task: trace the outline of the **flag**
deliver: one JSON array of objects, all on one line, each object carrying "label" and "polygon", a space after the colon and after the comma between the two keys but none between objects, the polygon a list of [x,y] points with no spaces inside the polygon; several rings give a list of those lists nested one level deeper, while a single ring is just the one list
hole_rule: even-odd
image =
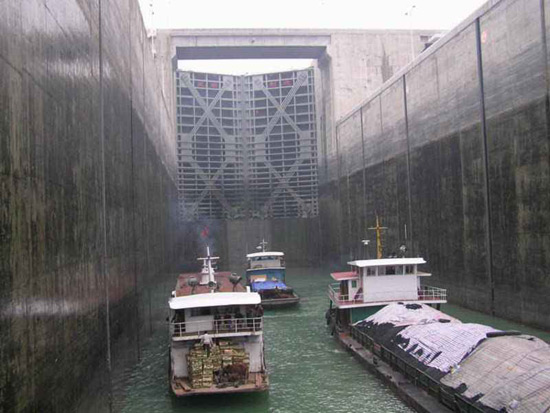
[{"label": "flag", "polygon": [[201,234],[200,234],[202,238],[207,238],[209,234],[209,229],[206,225],[201,232]]}]

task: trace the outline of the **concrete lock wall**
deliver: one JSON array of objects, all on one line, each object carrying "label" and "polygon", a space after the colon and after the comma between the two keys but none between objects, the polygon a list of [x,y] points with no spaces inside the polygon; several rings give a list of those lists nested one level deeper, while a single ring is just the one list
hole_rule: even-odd
[{"label": "concrete lock wall", "polygon": [[119,357],[110,345],[125,332],[131,336],[133,345],[139,345],[144,309],[140,308],[140,289],[174,261],[177,196],[174,178],[175,170],[172,109],[161,94],[155,65],[137,1],[19,0],[1,2],[0,31],[0,411],[67,412],[94,375],[102,376],[101,382],[109,382],[110,364],[105,362],[109,351],[114,364]]},{"label": "concrete lock wall", "polygon": [[[424,257],[433,275],[430,284],[449,289],[450,301],[518,321],[548,328],[550,307],[550,181],[548,89],[549,82],[547,37],[550,21],[548,1],[530,0],[491,1],[386,83],[360,107],[337,124],[336,143],[328,155],[328,180],[320,187],[320,216],[324,256],[341,263],[352,257],[375,256],[374,233],[366,228],[374,226],[376,213],[388,229],[385,233],[385,254],[395,251],[402,244],[407,244],[410,253]],[[373,241],[367,251],[359,242],[366,237]]]}]

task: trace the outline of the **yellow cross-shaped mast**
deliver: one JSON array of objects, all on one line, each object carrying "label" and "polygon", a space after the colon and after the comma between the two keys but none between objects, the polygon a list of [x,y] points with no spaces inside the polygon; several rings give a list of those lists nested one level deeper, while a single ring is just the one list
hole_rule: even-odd
[{"label": "yellow cross-shaped mast", "polygon": [[371,230],[375,230],[376,231],[377,253],[377,259],[381,259],[383,257],[382,238],[382,230],[384,230],[388,228],[380,226],[380,223],[378,215],[376,215],[376,226],[367,229]]}]

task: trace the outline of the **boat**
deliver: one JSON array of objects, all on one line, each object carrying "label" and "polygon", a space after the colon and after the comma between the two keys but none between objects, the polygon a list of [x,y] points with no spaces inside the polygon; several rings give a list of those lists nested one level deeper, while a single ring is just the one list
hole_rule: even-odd
[{"label": "boat", "polygon": [[[486,325],[461,321],[439,310],[441,305],[447,301],[447,290],[424,285],[422,281],[431,275],[417,270],[419,266],[427,263],[423,258],[391,257],[382,258],[381,228],[378,217],[374,228],[377,232],[377,259],[349,261],[350,271],[330,274],[337,283],[329,286],[330,307],[327,313],[327,321],[338,342],[367,368],[387,384],[414,409],[420,411],[490,412],[518,411],[527,412],[547,412],[550,408],[550,346],[542,340],[518,331],[502,331]],[[407,248],[401,248],[403,256]]]},{"label": "boat", "polygon": [[266,251],[267,242],[263,239],[257,248],[262,251],[253,253],[247,255],[246,285],[250,287],[252,291],[260,294],[262,306],[268,308],[296,305],[301,300],[291,287],[286,284],[285,276],[286,270],[284,253],[275,251]]},{"label": "boat", "polygon": [[[381,231],[386,228],[381,226],[377,216],[376,227],[370,228],[376,230],[377,237],[377,259],[354,260],[347,263],[350,267],[349,271],[331,273],[331,277],[336,282],[330,284],[328,290],[330,305],[327,315],[327,321],[332,327],[333,331],[348,331],[352,324],[366,318],[380,310],[388,304],[400,302],[411,304],[419,303],[439,306],[447,301],[445,289],[424,285],[422,279],[432,275],[418,270],[418,266],[426,263],[425,259],[418,257],[398,257],[394,254],[390,257],[383,258],[382,252]],[[401,246],[401,254],[405,254],[406,248]]]},{"label": "boat", "polygon": [[218,257],[212,257],[207,246],[207,256],[199,259],[203,261],[202,270],[197,273],[187,273],[179,275],[176,286],[168,302],[170,311],[169,326],[170,341],[169,366],[169,377],[172,393],[178,397],[224,393],[262,392],[268,390],[269,383],[264,354],[263,325],[263,312],[260,295],[239,283],[243,278],[231,272],[215,272],[213,268]]}]

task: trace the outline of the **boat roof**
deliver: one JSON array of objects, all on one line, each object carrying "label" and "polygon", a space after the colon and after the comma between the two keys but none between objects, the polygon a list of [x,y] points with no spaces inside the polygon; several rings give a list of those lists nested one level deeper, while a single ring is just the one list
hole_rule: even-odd
[{"label": "boat roof", "polygon": [[247,254],[247,258],[267,257],[268,256],[284,256],[284,253],[282,252],[270,251],[264,251],[266,252],[262,252]]},{"label": "boat roof", "polygon": [[261,298],[259,294],[254,292],[215,292],[211,293],[205,293],[174,297],[169,300],[170,309],[175,310],[206,307],[228,306],[237,305],[253,305],[260,304]]},{"label": "boat roof", "polygon": [[[196,285],[194,288],[188,285],[188,279],[194,277],[199,283],[203,274],[199,273],[188,273],[180,274],[177,281],[175,292],[176,297],[178,297],[210,293],[211,288],[206,285]],[[234,286],[230,281],[231,272],[215,272],[214,276],[217,283],[217,293],[235,292],[246,292],[245,287],[240,283]]]},{"label": "boat roof", "polygon": [[427,262],[422,258],[416,257],[414,258],[392,258],[380,259],[360,260],[352,261],[348,262],[349,265],[359,267],[375,267],[386,266],[407,265],[411,265],[424,264]]},{"label": "boat roof", "polygon": [[336,272],[330,274],[332,278],[336,280],[337,281],[341,281],[357,279],[360,278],[358,274],[354,272]]}]

